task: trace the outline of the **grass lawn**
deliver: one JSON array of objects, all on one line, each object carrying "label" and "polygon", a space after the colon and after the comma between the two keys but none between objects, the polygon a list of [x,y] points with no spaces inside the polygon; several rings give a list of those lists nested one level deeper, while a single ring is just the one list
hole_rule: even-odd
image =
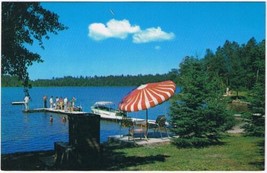
[{"label": "grass lawn", "polygon": [[[90,167],[82,170],[100,170],[105,171],[109,170],[118,171],[133,171],[137,170],[144,171],[203,171],[207,170],[212,171],[257,171],[264,170],[264,139],[255,137],[244,137],[240,135],[230,135],[223,139],[223,144],[209,147],[196,149],[197,148],[183,149],[177,148],[171,144],[167,144],[154,146],[134,147],[127,147],[117,144],[108,144],[103,146],[102,158]],[[54,167],[48,168],[40,160],[41,157],[52,156],[53,151],[48,152],[35,152],[16,154],[1,155],[2,158],[1,163],[1,169],[6,170],[61,170],[61,168]],[[72,170],[80,170],[80,166],[69,169]]]},{"label": "grass lawn", "polygon": [[116,147],[111,149],[110,152],[105,153],[108,155],[104,160],[102,169],[109,170],[121,170],[164,171],[201,171],[205,170],[216,171],[249,171],[264,170],[264,139],[255,137],[244,137],[240,135],[231,135],[224,138],[222,145],[213,146],[199,149],[194,148],[184,149],[177,148],[173,145],[169,144],[164,145],[127,148]]}]

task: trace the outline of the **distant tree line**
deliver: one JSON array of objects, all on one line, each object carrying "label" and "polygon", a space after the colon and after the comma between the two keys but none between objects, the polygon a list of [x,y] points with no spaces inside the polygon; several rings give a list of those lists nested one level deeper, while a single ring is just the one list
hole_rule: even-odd
[{"label": "distant tree line", "polygon": [[[137,86],[145,83],[156,82],[167,80],[172,80],[176,77],[175,73],[177,72],[174,68],[172,71],[166,74],[146,75],[122,75],[96,76],[92,77],[84,76],[77,77],[67,76],[61,78],[43,79],[39,79],[32,81],[32,80],[29,82],[32,87],[39,87],[43,86],[50,87],[74,86],[79,86],[83,87],[90,86]],[[18,79],[18,78],[5,75],[3,76],[2,77],[2,87],[17,87],[22,86],[22,84]]]},{"label": "distant tree line", "polygon": [[[207,50],[205,56],[200,60],[206,70],[204,71],[221,80],[220,87],[225,90],[227,86],[232,90],[236,91],[238,96],[238,91],[243,90],[252,90],[256,83],[265,84],[265,39],[258,43],[252,38],[245,44],[240,45],[236,42],[226,41],[224,45],[217,48],[215,53],[208,49]],[[55,77],[51,79],[46,79],[30,80],[30,86],[101,86],[135,86],[146,83],[167,80],[172,80],[178,83],[179,79],[178,70],[181,75],[181,69],[171,69],[171,71],[165,74],[147,75],[128,75],[90,76],[79,76],[81,77],[66,76],[61,78]],[[11,87],[22,86],[17,77],[12,77],[8,75],[2,75],[2,87]],[[185,63],[183,61],[180,66]]]}]

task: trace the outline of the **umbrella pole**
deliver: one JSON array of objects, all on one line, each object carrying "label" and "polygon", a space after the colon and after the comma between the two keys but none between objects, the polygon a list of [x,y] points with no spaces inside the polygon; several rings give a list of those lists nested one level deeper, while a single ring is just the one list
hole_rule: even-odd
[{"label": "umbrella pole", "polygon": [[146,136],[148,136],[148,109],[146,109]]}]

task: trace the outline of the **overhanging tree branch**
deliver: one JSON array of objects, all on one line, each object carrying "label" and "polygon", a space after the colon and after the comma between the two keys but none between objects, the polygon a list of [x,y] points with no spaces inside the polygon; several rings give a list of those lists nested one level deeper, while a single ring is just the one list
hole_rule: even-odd
[{"label": "overhanging tree branch", "polygon": [[31,52],[25,48],[25,44],[32,45],[36,41],[38,42],[40,47],[44,48],[43,42],[43,38],[49,39],[48,33],[58,34],[58,32],[68,28],[62,24],[58,21],[59,17],[58,15],[43,8],[42,7],[39,2],[3,2],[2,5],[2,53],[1,57],[2,61],[2,67],[1,65],[2,74],[5,74],[13,76],[17,76],[19,80],[23,81],[23,86],[26,88],[30,87],[29,83],[29,79],[28,68],[30,66],[35,62],[39,63],[43,61],[40,55],[36,53]]}]

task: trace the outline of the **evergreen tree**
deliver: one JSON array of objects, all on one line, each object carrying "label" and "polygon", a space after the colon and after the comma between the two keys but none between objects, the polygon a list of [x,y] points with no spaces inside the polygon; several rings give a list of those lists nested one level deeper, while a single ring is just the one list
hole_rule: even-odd
[{"label": "evergreen tree", "polygon": [[225,103],[222,98],[223,90],[220,86],[221,80],[220,78],[216,78],[208,73],[207,69],[202,60],[198,60],[193,57],[186,57],[183,63],[180,64],[180,68],[178,76],[178,85],[181,86],[181,92],[177,95],[176,95],[172,101],[171,110],[171,123],[175,125],[172,131],[180,137],[173,140],[177,146],[184,147],[190,147],[192,146],[199,147],[219,142],[220,137],[220,133],[231,127],[232,118],[227,113],[225,107]]},{"label": "evergreen tree", "polygon": [[251,108],[251,113],[248,114],[248,116],[246,124],[244,125],[245,133],[250,136],[257,136],[264,137],[265,135],[265,89],[263,84],[258,83],[253,87],[252,94],[251,103],[250,110]]}]

